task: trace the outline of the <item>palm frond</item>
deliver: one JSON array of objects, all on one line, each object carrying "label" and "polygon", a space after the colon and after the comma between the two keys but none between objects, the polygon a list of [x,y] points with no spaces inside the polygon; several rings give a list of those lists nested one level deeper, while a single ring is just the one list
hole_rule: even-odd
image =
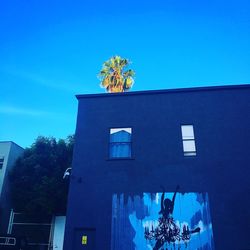
[{"label": "palm frond", "polygon": [[130,77],[128,76],[132,77],[136,74],[135,73],[133,70],[130,69],[128,70],[123,73],[124,77]]}]

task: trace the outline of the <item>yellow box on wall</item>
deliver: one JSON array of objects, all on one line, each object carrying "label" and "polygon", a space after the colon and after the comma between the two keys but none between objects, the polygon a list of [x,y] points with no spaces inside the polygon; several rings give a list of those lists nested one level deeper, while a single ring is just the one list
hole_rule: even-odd
[{"label": "yellow box on wall", "polygon": [[88,236],[84,235],[82,237],[82,245],[87,245],[87,237]]}]

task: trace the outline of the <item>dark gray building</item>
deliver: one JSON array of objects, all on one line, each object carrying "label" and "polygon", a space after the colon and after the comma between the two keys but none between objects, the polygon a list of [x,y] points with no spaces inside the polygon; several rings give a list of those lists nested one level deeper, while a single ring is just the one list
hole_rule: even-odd
[{"label": "dark gray building", "polygon": [[110,94],[77,95],[79,102],[73,163],[70,187],[64,245],[64,250],[93,249],[99,250],[166,249],[216,249],[225,250],[250,249],[250,201],[249,197],[250,191],[250,85],[237,85],[235,86],[207,87],[152,91],[145,91]]}]

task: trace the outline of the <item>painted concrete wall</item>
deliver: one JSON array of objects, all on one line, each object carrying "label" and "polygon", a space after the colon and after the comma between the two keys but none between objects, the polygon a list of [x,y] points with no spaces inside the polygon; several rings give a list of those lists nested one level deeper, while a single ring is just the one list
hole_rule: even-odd
[{"label": "painted concrete wall", "polygon": [[[76,133],[76,139],[68,205],[64,250],[74,249],[74,242],[84,229],[92,230],[92,235],[95,239],[95,249],[111,250],[112,228],[112,198],[114,194],[123,195],[126,201],[131,196],[138,196],[142,197],[144,193],[156,193],[161,192],[160,185],[164,186],[167,192],[174,192],[176,185],[180,185],[180,193],[207,193],[209,198],[215,249],[250,249],[249,233],[250,229],[250,202],[248,198],[250,191],[249,179],[250,173],[250,156],[249,152],[250,144],[250,86],[236,86],[235,87],[205,88],[170,91],[154,91],[150,92],[79,96],[79,103]],[[132,158],[125,160],[109,160],[109,128],[132,127]],[[197,156],[187,157],[183,155],[181,128],[182,124],[192,124],[194,128]]]}]

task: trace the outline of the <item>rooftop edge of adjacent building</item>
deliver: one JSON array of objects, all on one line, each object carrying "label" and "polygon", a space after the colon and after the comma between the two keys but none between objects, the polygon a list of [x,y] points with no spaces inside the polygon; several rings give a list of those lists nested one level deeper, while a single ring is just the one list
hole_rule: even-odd
[{"label": "rooftop edge of adjacent building", "polygon": [[208,91],[221,90],[240,89],[250,89],[250,84],[241,84],[237,85],[228,85],[210,86],[198,87],[182,88],[166,89],[154,90],[134,91],[118,93],[107,93],[87,94],[80,94],[75,96],[78,100],[82,98],[86,98],[103,97],[117,96],[132,95],[139,95],[144,94],[142,95],[155,94],[170,93],[185,92],[189,92]]},{"label": "rooftop edge of adjacent building", "polygon": [[8,143],[12,144],[22,149],[25,149],[23,147],[12,141],[0,141],[0,144],[2,144],[6,143],[4,144]]}]

